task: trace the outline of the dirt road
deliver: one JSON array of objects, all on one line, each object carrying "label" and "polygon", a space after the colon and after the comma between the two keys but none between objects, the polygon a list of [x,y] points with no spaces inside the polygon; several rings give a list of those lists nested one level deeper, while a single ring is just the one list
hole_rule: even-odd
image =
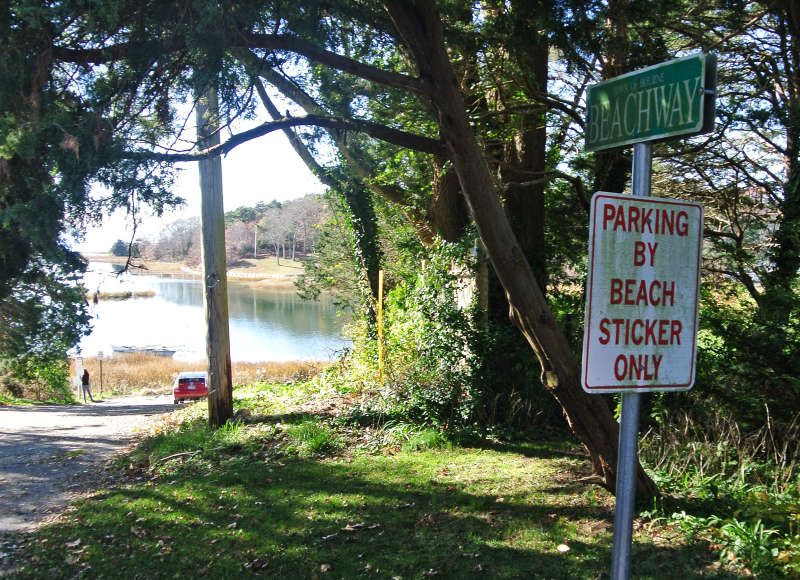
[{"label": "dirt road", "polygon": [[171,397],[163,396],[113,398],[97,404],[65,406],[0,407],[0,535],[30,529],[50,515],[59,511],[76,495],[101,483],[96,476],[102,461],[121,449],[129,442],[135,428],[144,424],[153,416],[173,409]]}]

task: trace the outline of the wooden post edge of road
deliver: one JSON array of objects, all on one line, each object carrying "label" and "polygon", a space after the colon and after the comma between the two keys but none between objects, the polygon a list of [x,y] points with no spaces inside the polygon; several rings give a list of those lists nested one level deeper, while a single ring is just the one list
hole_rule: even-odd
[{"label": "wooden post edge of road", "polygon": [[[203,265],[204,297],[204,308],[206,320],[206,348],[208,363],[208,384],[209,422],[212,427],[219,427],[233,417],[232,394],[232,381],[228,311],[223,197],[221,157],[216,155],[199,161],[199,177],[201,193],[201,220],[202,238],[201,249]],[[198,148],[202,150],[219,144],[218,120],[219,114],[216,86],[212,86],[197,99],[196,114]]]}]

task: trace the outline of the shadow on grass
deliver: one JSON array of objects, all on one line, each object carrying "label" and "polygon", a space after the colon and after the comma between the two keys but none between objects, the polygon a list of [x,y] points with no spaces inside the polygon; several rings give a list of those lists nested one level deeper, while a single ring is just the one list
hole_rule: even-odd
[{"label": "shadow on grass", "polygon": [[554,442],[538,442],[534,441],[526,442],[513,442],[509,443],[490,441],[484,441],[469,445],[472,447],[494,450],[500,452],[518,454],[526,457],[542,459],[573,458],[585,459],[589,456],[585,451],[573,443],[569,443],[559,440]]},{"label": "shadow on grass", "polygon": [[279,424],[277,423],[297,425],[310,420],[319,419],[322,417],[328,417],[325,415],[301,412],[288,413],[267,415],[258,415],[248,418],[248,423],[259,424],[257,423]]},{"label": "shadow on grass", "polygon": [[[601,509],[571,504],[572,493],[563,493],[557,500],[543,501],[535,489],[498,504],[497,493],[460,484],[447,485],[431,479],[417,455],[359,457],[353,460],[260,460],[222,456],[216,465],[184,463],[164,480],[140,486],[109,490],[82,502],[68,520],[45,527],[34,537],[41,541],[27,556],[39,559],[20,572],[20,577],[88,576],[165,578],[177,576],[301,578],[418,577],[465,578],[480,576],[495,578],[598,578],[607,572],[610,555],[609,513]],[[708,578],[701,570],[710,560],[702,547],[663,547],[641,545],[634,547],[634,578]],[[555,550],[559,543],[570,545],[567,554]],[[716,573],[717,578],[737,577]]]}]

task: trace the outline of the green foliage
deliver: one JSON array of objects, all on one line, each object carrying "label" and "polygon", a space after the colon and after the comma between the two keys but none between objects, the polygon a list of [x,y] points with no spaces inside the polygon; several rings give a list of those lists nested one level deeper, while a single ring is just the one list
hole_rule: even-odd
[{"label": "green foliage", "polygon": [[341,447],[341,443],[337,436],[331,429],[315,420],[309,419],[297,425],[292,426],[285,432],[293,443],[290,448],[296,452],[299,457],[311,457],[334,452]]},{"label": "green foliage", "polygon": [[120,257],[127,256],[128,254],[128,244],[121,239],[117,239],[112,245],[109,251],[112,255]]},{"label": "green foliage", "polygon": [[341,213],[335,209],[329,218],[317,227],[319,236],[314,246],[312,255],[303,260],[303,272],[296,282],[298,293],[302,298],[312,300],[317,298],[321,292],[331,292],[340,306],[344,309],[356,311],[361,303],[361,293],[358,278],[354,272],[356,260],[351,243],[347,223]]},{"label": "green foliage", "polygon": [[[467,236],[458,244],[440,242],[428,252],[423,272],[410,272],[407,279],[397,279],[405,270],[386,272],[388,292],[384,302],[384,387],[378,390],[378,360],[377,343],[362,323],[350,326],[354,349],[335,378],[357,391],[373,394],[363,403],[361,411],[368,414],[377,411],[407,420],[452,431],[477,430],[481,432],[515,433],[536,426],[550,429],[563,424],[557,406],[538,381],[538,364],[527,346],[520,342],[518,332],[508,325],[487,321],[477,302],[472,273],[474,266],[473,237]],[[510,351],[518,353],[517,364],[511,368],[504,364]]]},{"label": "green foliage", "polygon": [[88,330],[88,315],[84,288],[76,284],[68,268],[58,268],[38,259],[31,264],[23,276],[17,278],[17,282],[0,306],[0,374],[5,375],[4,383],[8,391],[15,396],[24,396],[37,399],[52,399],[67,400],[71,399],[66,358],[66,351],[74,346]]},{"label": "green foliage", "polygon": [[432,429],[426,429],[421,431],[412,433],[407,440],[402,443],[402,450],[407,453],[423,450],[431,450],[447,448],[451,448],[452,444],[441,431]]},{"label": "green foliage", "polygon": [[40,358],[28,357],[16,360],[0,362],[0,395],[3,391],[17,399],[31,399],[37,401],[70,402],[74,401],[69,379],[69,363],[65,360],[44,360]]},{"label": "green foliage", "polygon": [[479,361],[475,350],[480,340],[480,332],[474,304],[464,304],[464,292],[468,282],[464,275],[467,271],[469,246],[442,243],[432,255],[419,279],[413,282],[400,284],[388,294],[384,308],[385,322],[385,349],[387,361],[387,385],[392,394],[411,416],[423,422],[455,428],[471,424],[475,421],[481,397],[479,391],[481,387],[475,380]]},{"label": "green foliage", "polygon": [[774,430],[779,426],[768,423],[755,433],[744,433],[734,418],[713,412],[707,413],[671,415],[663,411],[640,443],[642,462],[653,470],[653,478],[667,494],[653,511],[645,512],[645,516],[680,526],[690,536],[708,541],[720,554],[723,561],[730,561],[740,569],[746,568],[764,577],[794,576],[800,568],[800,536],[796,533],[800,522],[800,478],[798,473],[797,418],[781,431]]},{"label": "green foliage", "polygon": [[773,419],[781,423],[789,421],[800,404],[800,359],[797,355],[800,350],[800,300],[794,299],[794,306],[786,323],[781,323],[762,318],[756,304],[741,288],[729,285],[718,285],[712,288],[706,286],[702,291],[700,326],[698,341],[698,368],[696,389],[711,397],[741,422],[744,429],[757,428],[765,423],[765,405],[771,410]]},{"label": "green foliage", "polygon": [[[101,44],[114,36],[129,8],[94,10],[71,3],[40,3],[16,0],[5,5],[0,26],[0,157],[0,357],[4,368],[24,384],[37,385],[36,392],[62,393],[59,362],[85,331],[88,321],[78,280],[85,267],[79,255],[66,247],[66,233],[78,234],[87,223],[97,222],[102,212],[122,208],[136,214],[141,203],[149,203],[157,213],[178,201],[169,191],[173,172],[162,163],[146,159],[133,160],[122,153],[127,139],[157,142],[170,123],[153,123],[155,94],[163,96],[162,79],[154,80],[139,68],[142,62],[99,69],[73,63],[57,63],[54,51],[102,39]],[[106,187],[107,195],[90,197],[90,189],[95,183]]]}]

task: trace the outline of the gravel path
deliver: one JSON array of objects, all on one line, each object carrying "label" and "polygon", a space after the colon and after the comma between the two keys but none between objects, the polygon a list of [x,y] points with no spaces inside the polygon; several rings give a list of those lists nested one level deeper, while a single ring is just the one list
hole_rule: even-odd
[{"label": "gravel path", "polygon": [[58,512],[75,496],[100,484],[99,472],[102,461],[124,448],[129,443],[134,429],[146,423],[150,417],[174,409],[170,396],[151,396],[109,399],[97,404],[65,406],[0,407],[0,542],[3,534],[27,531],[51,515]]}]

